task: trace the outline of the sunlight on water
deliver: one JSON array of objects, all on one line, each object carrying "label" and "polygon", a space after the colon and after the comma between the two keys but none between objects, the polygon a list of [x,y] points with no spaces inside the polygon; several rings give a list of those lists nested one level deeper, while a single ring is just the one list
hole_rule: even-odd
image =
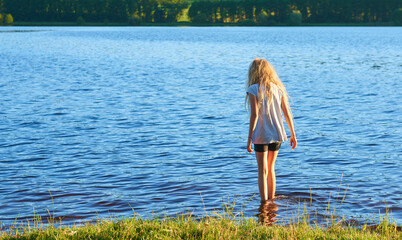
[{"label": "sunlight on water", "polygon": [[[224,28],[92,27],[0,27],[0,147],[1,181],[0,218],[4,224],[12,223],[17,216],[22,219],[32,218],[34,213],[47,217],[47,209],[52,209],[51,191],[56,216],[64,216],[65,223],[114,215],[131,217],[133,209],[142,216],[151,217],[153,212],[171,215],[189,210],[201,215],[210,210],[222,207],[222,199],[233,198],[245,202],[244,213],[248,216],[261,216],[268,222],[288,217],[306,203],[312,211],[324,216],[336,208],[336,214],[365,221],[388,208],[398,223],[402,221],[400,180],[401,176],[401,107],[400,96],[402,65],[401,28],[330,27],[276,28]],[[246,152],[248,117],[244,105],[245,87],[248,65],[254,57],[266,57],[276,68],[290,95],[299,147],[292,152],[288,141],[282,145],[276,164],[278,197],[274,207],[260,208],[257,183],[257,166],[254,156]]]}]

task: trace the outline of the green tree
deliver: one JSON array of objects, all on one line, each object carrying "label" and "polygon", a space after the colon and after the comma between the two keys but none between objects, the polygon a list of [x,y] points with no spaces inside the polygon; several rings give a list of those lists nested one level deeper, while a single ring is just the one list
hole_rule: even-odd
[{"label": "green tree", "polygon": [[254,9],[254,1],[244,1],[240,2],[244,10],[245,19],[252,20],[253,20],[254,16],[253,17]]},{"label": "green tree", "polygon": [[397,8],[399,9],[396,9],[392,12],[391,17],[392,22],[396,25],[402,25],[402,8]]},{"label": "green tree", "polygon": [[140,14],[140,9],[141,5],[140,5],[138,0],[127,0],[127,5],[128,11],[130,16],[134,14],[135,14],[138,16],[139,12]]},{"label": "green tree", "polygon": [[207,21],[207,16],[203,13],[199,13],[201,14],[198,14],[192,18],[191,19],[193,23],[206,23]]},{"label": "green tree", "polygon": [[145,21],[146,22],[153,22],[153,14],[155,10],[156,10],[158,6],[158,2],[155,0],[139,0],[139,4],[141,5],[140,10],[141,8],[141,15]]},{"label": "green tree", "polygon": [[137,26],[141,25],[142,21],[141,17],[137,16],[139,15],[133,14],[129,16],[128,24],[132,26]]},{"label": "green tree", "polygon": [[232,1],[231,1],[229,2],[228,3],[228,12],[230,19],[231,17],[231,22],[236,22],[237,9],[237,5],[236,2]]},{"label": "green tree", "polygon": [[183,0],[158,0],[158,5],[157,9],[153,12],[155,22],[177,22],[178,16],[182,13],[183,9],[187,8],[189,4],[187,1]]},{"label": "green tree", "polygon": [[301,25],[302,21],[302,16],[299,10],[293,10],[293,11],[289,16],[288,24],[292,26],[296,26]]},{"label": "green tree", "polygon": [[166,14],[165,10],[164,10],[161,8],[157,8],[154,13],[153,16],[154,14],[154,21],[160,23],[162,23],[166,21]]},{"label": "green tree", "polygon": [[271,25],[271,21],[270,17],[266,11],[262,10],[260,14],[257,17],[257,22],[258,24],[263,26],[267,26]]},{"label": "green tree", "polygon": [[5,21],[6,25],[12,25],[14,21],[13,16],[11,14],[7,14],[5,18]]},{"label": "green tree", "polygon": [[[303,23],[327,23],[332,22],[336,23],[365,22],[389,22],[395,18],[394,11],[402,7],[402,0],[0,0],[0,10],[3,14],[3,21],[5,21],[6,13],[12,13],[14,18],[20,21],[67,21],[72,22],[76,21],[78,16],[82,16],[87,22],[102,22],[106,19],[112,22],[128,22],[133,14],[139,17],[146,22],[175,22],[180,14],[192,3],[188,13],[190,20],[213,23],[220,22],[235,22],[251,20],[261,24],[264,17],[269,18],[270,23],[274,22],[287,23],[293,10],[300,10]],[[264,15],[263,10],[267,13],[268,17]]]},{"label": "green tree", "polygon": [[77,25],[81,26],[85,24],[85,21],[83,17],[82,16],[78,16],[80,17],[77,17],[76,24],[77,22]]},{"label": "green tree", "polygon": [[163,0],[165,1],[162,5],[165,10],[166,16],[166,21],[169,22],[176,22],[179,16],[182,12],[184,9],[188,8],[189,4],[190,3],[186,0]]},{"label": "green tree", "polygon": [[125,0],[109,0],[108,2],[107,17],[108,19],[113,22],[126,22],[128,18],[128,8]]},{"label": "green tree", "polygon": [[193,2],[190,7],[189,10],[188,15],[192,22],[197,23],[202,23],[213,22],[213,15],[214,11],[210,2],[206,1],[200,1],[198,2]]}]

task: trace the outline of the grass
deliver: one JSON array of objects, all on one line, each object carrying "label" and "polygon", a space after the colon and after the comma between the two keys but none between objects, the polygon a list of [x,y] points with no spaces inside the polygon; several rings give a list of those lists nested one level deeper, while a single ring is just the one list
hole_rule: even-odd
[{"label": "grass", "polygon": [[154,217],[150,219],[143,219],[133,210],[133,217],[121,218],[112,218],[99,219],[95,222],[88,222],[82,225],[75,225],[65,226],[49,212],[48,224],[45,226],[40,217],[35,215],[36,217],[33,221],[19,224],[15,223],[7,229],[0,228],[0,239],[402,239],[402,233],[399,228],[388,214],[381,216],[378,224],[374,226],[363,225],[356,227],[346,222],[344,218],[340,218],[330,215],[330,220],[323,224],[312,223],[310,216],[305,205],[302,214],[296,213],[292,221],[285,221],[279,224],[267,225],[260,224],[254,217],[246,218],[243,214],[243,204],[239,211],[235,211],[236,203],[234,199],[230,204],[223,203],[222,210],[212,212],[205,217],[199,218],[191,213],[180,214],[175,217]]},{"label": "grass", "polygon": [[328,227],[316,225],[312,226],[306,222],[298,222],[286,225],[274,225],[268,227],[260,224],[253,218],[235,220],[230,213],[228,214],[222,214],[218,217],[209,216],[196,221],[191,214],[183,214],[175,218],[143,220],[141,217],[137,216],[121,219],[108,219],[100,220],[93,224],[88,223],[83,226],[72,226],[58,227],[54,224],[37,229],[33,227],[26,226],[22,228],[12,228],[7,232],[2,232],[1,239],[268,239],[369,239],[401,239],[402,235],[396,226],[384,221],[375,228],[371,229],[366,227],[356,228],[339,224],[335,224]]},{"label": "grass", "polygon": [[133,216],[123,218],[111,217],[76,225],[63,226],[61,218],[57,219],[54,215],[54,203],[52,195],[49,190],[53,209],[52,213],[48,210],[48,217],[45,224],[39,216],[34,213],[35,218],[31,221],[22,222],[17,225],[17,219],[11,226],[4,228],[0,221],[0,239],[139,239],[402,239],[401,228],[387,211],[383,215],[379,212],[377,224],[357,223],[338,216],[338,212],[345,199],[348,187],[341,191],[342,177],[335,199],[341,201],[331,203],[331,195],[324,213],[317,219],[317,212],[311,213],[313,197],[310,189],[310,202],[304,202],[303,208],[300,203],[297,211],[293,213],[291,217],[277,223],[275,204],[271,202],[260,207],[258,219],[244,216],[244,206],[256,195],[254,195],[244,203],[242,197],[238,205],[238,198],[222,200],[222,209],[207,213],[201,194],[200,195],[202,201],[205,216],[199,217],[190,212],[179,214],[174,217],[164,216],[156,216],[150,219],[144,219],[133,210]]},{"label": "grass", "polygon": [[388,225],[379,227],[373,230],[365,229],[360,229],[335,225],[328,228],[317,226],[312,226],[301,223],[284,226],[273,226],[267,227],[258,223],[252,218],[239,222],[226,218],[218,218],[210,217],[195,221],[191,215],[183,215],[173,219],[168,219],[160,220],[156,219],[150,220],[144,220],[135,217],[118,220],[111,219],[99,221],[95,224],[87,224],[83,226],[74,226],[57,228],[51,225],[45,229],[38,230],[28,229],[24,229],[26,233],[21,233],[15,229],[12,234],[2,233],[2,239],[268,239],[373,239],[401,239],[402,234],[392,227]]}]

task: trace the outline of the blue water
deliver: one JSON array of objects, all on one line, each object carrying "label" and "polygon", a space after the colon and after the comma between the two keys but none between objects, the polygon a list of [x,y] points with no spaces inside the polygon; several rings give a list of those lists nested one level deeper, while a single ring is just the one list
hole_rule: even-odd
[{"label": "blue water", "polygon": [[257,183],[257,167],[255,156],[247,153],[248,116],[244,104],[246,78],[249,63],[256,57],[267,58],[276,68],[289,93],[299,147],[291,151],[288,141],[283,144],[276,162],[278,219],[287,219],[307,203],[309,210],[323,217],[336,208],[336,215],[360,221],[376,222],[379,212],[389,211],[398,224],[402,223],[401,155],[402,115],[401,90],[402,56],[402,28],[392,27],[285,27],[177,28],[135,27],[0,27],[0,221],[2,225],[12,224],[17,217],[22,221],[33,218],[34,214],[47,218],[48,210],[67,224],[113,216],[131,217],[134,211],[144,217],[151,217],[155,214],[173,215],[189,211],[200,216],[233,200],[244,203],[244,215],[255,218],[260,202]]}]

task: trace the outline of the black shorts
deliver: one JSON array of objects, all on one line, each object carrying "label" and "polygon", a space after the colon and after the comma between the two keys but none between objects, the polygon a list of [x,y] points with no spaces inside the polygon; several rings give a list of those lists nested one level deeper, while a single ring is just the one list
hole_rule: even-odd
[{"label": "black shorts", "polygon": [[266,144],[254,144],[254,150],[257,152],[267,152],[268,150],[271,151],[278,151],[280,149],[281,143],[282,142],[272,142],[274,143]]}]

